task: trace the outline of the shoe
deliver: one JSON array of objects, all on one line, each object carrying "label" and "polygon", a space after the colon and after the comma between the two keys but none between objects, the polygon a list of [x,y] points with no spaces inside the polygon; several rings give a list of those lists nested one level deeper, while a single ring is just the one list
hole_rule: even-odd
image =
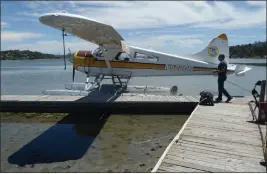
[{"label": "shoe", "polygon": [[223,100],[218,98],[217,98],[216,97],[215,102],[221,102]]},{"label": "shoe", "polygon": [[233,98],[234,97],[228,97],[228,99],[224,102],[228,102],[227,103],[231,101]]}]

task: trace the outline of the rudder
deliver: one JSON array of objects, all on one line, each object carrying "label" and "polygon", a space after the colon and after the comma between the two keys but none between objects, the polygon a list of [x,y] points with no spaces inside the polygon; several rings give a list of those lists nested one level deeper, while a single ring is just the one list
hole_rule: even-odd
[{"label": "rudder", "polygon": [[205,49],[197,53],[191,55],[192,58],[199,60],[201,60],[206,62],[218,64],[219,63],[218,58],[219,54],[224,54],[225,56],[225,60],[227,63],[228,65],[229,61],[229,52],[228,39],[226,34],[222,33],[211,41]]}]

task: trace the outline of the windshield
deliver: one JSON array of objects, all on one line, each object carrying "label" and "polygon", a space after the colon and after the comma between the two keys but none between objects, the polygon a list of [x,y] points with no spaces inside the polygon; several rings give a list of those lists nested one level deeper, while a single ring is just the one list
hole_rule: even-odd
[{"label": "windshield", "polygon": [[97,49],[93,51],[92,55],[97,58],[101,58],[104,57],[103,53],[98,47]]}]

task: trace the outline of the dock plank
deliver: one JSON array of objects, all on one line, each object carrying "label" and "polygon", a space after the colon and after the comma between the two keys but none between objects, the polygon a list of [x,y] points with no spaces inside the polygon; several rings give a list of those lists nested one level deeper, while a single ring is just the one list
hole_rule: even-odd
[{"label": "dock plank", "polygon": [[[205,146],[211,146],[213,149],[210,151],[218,151],[222,150],[226,152],[226,153],[231,151],[231,153],[241,153],[246,154],[248,153],[257,158],[258,156],[257,154],[261,154],[258,148],[261,148],[261,146],[247,145],[234,142],[224,141],[220,139],[219,140],[213,139],[208,139],[204,137],[184,136],[182,135],[179,140],[178,142],[183,141],[196,143],[201,144],[201,148],[205,150]],[[178,148],[181,146],[173,146],[173,148]],[[255,149],[257,149],[256,151],[255,153]],[[263,156],[261,155],[259,156],[261,157]],[[252,151],[252,153],[249,152]]]},{"label": "dock plank", "polygon": [[192,144],[185,142],[181,142],[183,143],[179,143],[179,148],[177,148],[177,146],[172,147],[171,149],[176,150],[182,149],[185,150],[191,150],[195,149],[201,151],[208,151],[212,153],[212,152],[220,154],[220,153],[227,154],[231,155],[240,156],[248,157],[256,159],[263,159],[262,153],[260,153],[260,151],[256,153],[252,150],[238,149],[238,147],[228,148],[221,146],[214,146],[216,147],[209,146],[205,146],[198,144]]},{"label": "dock plank", "polygon": [[211,167],[208,163],[208,165],[203,165],[203,163],[199,162],[196,160],[195,161],[197,162],[192,161],[192,160],[188,162],[183,159],[182,160],[176,159],[172,159],[166,158],[164,161],[164,162],[175,165],[193,169],[200,170],[207,172],[216,172],[227,173],[231,172],[230,170],[226,170],[218,168],[215,168],[216,166]]},{"label": "dock plank", "polygon": [[213,155],[219,157],[230,157],[234,159],[237,159],[250,161],[255,162],[255,160],[259,160],[259,161],[263,159],[261,153],[258,157],[254,154],[249,154],[249,152],[243,151],[238,152],[238,153],[233,151],[237,149],[229,150],[219,150],[215,149],[215,151],[212,147],[208,147],[202,148],[202,146],[195,145],[193,144],[188,144],[184,143],[179,145],[182,147],[177,148],[173,147],[175,148],[170,149],[170,151],[175,151],[172,153],[180,153],[182,152],[194,155],[194,153],[204,154],[208,154]]},{"label": "dock plank", "polygon": [[186,167],[180,166],[178,166],[173,164],[165,163],[166,162],[163,163],[161,168],[162,172],[188,172],[193,173],[191,172],[198,173],[203,173],[206,171],[194,169]]},{"label": "dock plank", "polygon": [[[194,172],[194,170],[208,172],[266,172],[266,168],[259,163],[264,160],[261,137],[257,124],[248,122],[253,120],[248,104],[250,97],[243,99],[235,99],[231,104],[223,103],[215,104],[215,106],[198,106],[189,118],[187,123],[170,144],[152,171],[153,172]],[[185,97],[190,100],[194,100],[189,96]]]},{"label": "dock plank", "polygon": [[[204,127],[218,129],[225,129],[239,131],[255,133],[259,134],[258,133],[258,128],[254,127],[249,127],[251,126],[245,127],[243,126],[245,125],[240,125],[232,123],[226,122],[228,123],[223,123],[219,121],[214,120],[212,121],[209,120],[201,121],[201,119],[192,119],[192,123],[189,125],[192,127]],[[253,124],[251,123],[247,124],[249,125]]]},{"label": "dock plank", "polygon": [[[170,160],[174,160],[187,162],[202,165],[208,167],[212,167],[221,170],[223,170],[235,172],[256,172],[260,169],[259,168],[263,168],[264,170],[264,167],[259,164],[258,168],[250,166],[247,165],[243,163],[238,164],[238,162],[235,162],[232,158],[231,160],[227,159],[228,160],[223,160],[222,158],[218,159],[212,158],[214,159],[208,158],[206,158],[202,155],[201,157],[194,154],[194,156],[190,155],[184,156],[179,156],[175,154],[169,154],[165,157],[168,158]],[[218,170],[217,172],[219,172]]]},{"label": "dock plank", "polygon": [[[184,135],[190,135],[202,137],[212,138],[217,139],[221,139],[227,141],[238,142],[247,144],[260,145],[261,145],[260,139],[260,137],[251,137],[251,135],[250,134],[246,134],[242,132],[226,131],[221,131],[223,130],[217,131],[215,132],[216,129],[197,128],[191,128],[187,127],[185,130]],[[254,141],[255,140],[257,141]]]}]

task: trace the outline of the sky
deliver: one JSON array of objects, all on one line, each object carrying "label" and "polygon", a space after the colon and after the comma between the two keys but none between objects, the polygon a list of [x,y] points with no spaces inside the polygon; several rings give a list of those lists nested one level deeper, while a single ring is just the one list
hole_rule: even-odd
[{"label": "sky", "polygon": [[[221,33],[225,33],[228,37],[229,45],[245,44],[252,43],[256,41],[266,41],[266,1],[1,1],[1,50],[17,49],[24,50],[39,51],[44,53],[63,54],[61,31],[49,27],[39,22],[38,17],[46,13],[57,12],[64,12],[81,15],[113,26],[120,34],[124,39],[126,44],[144,48],[151,48],[158,51],[174,54],[190,54],[200,51],[205,48],[212,39]],[[73,52],[80,50],[91,50],[98,47],[91,43],[75,37],[71,36],[66,38],[66,46]]]}]

